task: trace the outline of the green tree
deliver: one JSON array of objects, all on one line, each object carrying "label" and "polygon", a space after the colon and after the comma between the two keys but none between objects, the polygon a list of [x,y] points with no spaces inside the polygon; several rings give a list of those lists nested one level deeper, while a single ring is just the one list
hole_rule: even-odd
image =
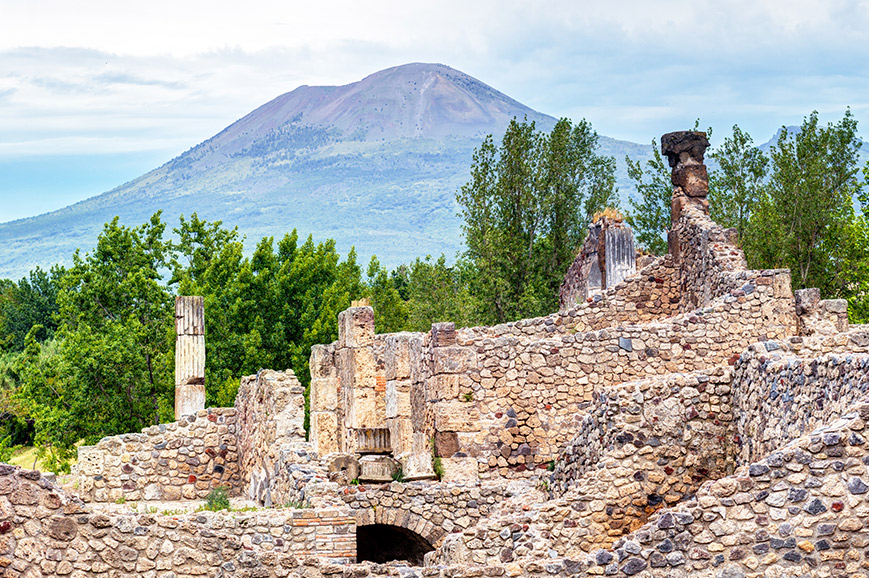
[{"label": "green tree", "polygon": [[732,135],[726,138],[720,147],[713,150],[709,156],[717,162],[718,167],[709,174],[709,189],[710,216],[718,223],[725,227],[734,227],[743,235],[747,234],[751,213],[763,194],[769,160],[753,143],[751,136],[734,124]]},{"label": "green tree", "polygon": [[480,304],[483,320],[495,322],[549,313],[557,306],[557,286],[570,263],[594,212],[615,203],[614,160],[597,156],[597,136],[585,120],[575,126],[567,119],[560,120],[549,135],[537,131],[533,122],[519,122],[513,119],[498,148],[489,136],[474,155],[469,182],[461,188],[457,195],[467,248],[465,257],[476,269],[472,289]]},{"label": "green tree", "polygon": [[116,218],[105,226],[92,253],[82,256],[78,251],[74,254],[72,267],[63,278],[57,300],[59,308],[57,334],[60,346],[55,356],[47,359],[35,337],[43,329],[35,325],[27,335],[25,351],[27,363],[22,375],[18,396],[30,416],[36,420],[36,441],[55,468],[63,469],[76,441],[94,442],[102,436],[137,430],[149,423],[157,423],[171,416],[172,384],[172,296],[161,282],[161,271],[169,267],[167,245],[162,238],[165,227],[158,212],[143,226],[132,228],[121,226]]},{"label": "green tree", "polygon": [[43,329],[41,334],[36,337],[41,341],[51,338],[56,330],[57,297],[61,279],[65,273],[64,267],[55,265],[47,272],[38,267],[29,273],[28,277],[24,277],[16,284],[9,280],[0,280],[0,348],[15,351],[23,351],[25,337],[33,326],[41,325]]},{"label": "green tree", "polygon": [[799,130],[793,133],[783,128],[776,143],[770,150],[771,166],[770,180],[751,215],[750,232],[744,243],[749,264],[754,267],[787,267],[792,270],[794,288],[819,287],[825,296],[844,297],[854,293],[852,273],[865,252],[865,245],[861,247],[861,220],[856,218],[853,199],[862,195],[864,183],[859,179],[858,152],[862,143],[857,137],[857,121],[847,109],[843,119],[837,123],[819,126],[817,111],[805,118]]},{"label": "green tree", "polygon": [[455,322],[458,327],[472,326],[481,322],[478,312],[479,307],[472,295],[469,279],[475,274],[470,264],[461,260],[453,267],[447,267],[445,256],[441,255],[438,259],[434,260],[429,255],[422,259],[418,258],[410,265],[407,282],[408,292],[408,324],[410,330],[423,331],[430,329],[432,323],[450,321]]},{"label": "green tree", "polygon": [[666,232],[671,229],[671,202],[673,190],[669,168],[663,159],[658,143],[653,138],[652,143],[653,158],[647,160],[644,168],[642,163],[625,157],[628,175],[634,184],[638,197],[628,200],[631,207],[625,219],[632,228],[639,247],[655,255],[661,255],[667,252]]},{"label": "green tree", "polygon": [[375,324],[377,333],[388,333],[402,331],[407,328],[408,318],[407,304],[402,298],[387,270],[382,267],[376,257],[372,257],[367,272],[369,297],[375,312]]}]

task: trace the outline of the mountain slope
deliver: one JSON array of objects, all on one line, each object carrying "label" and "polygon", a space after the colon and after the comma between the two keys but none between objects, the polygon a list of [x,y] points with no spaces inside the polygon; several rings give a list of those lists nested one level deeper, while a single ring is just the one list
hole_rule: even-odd
[{"label": "mountain slope", "polygon": [[[204,142],[149,173],[108,192],[46,215],[0,224],[0,277],[18,278],[33,267],[68,262],[75,247],[90,250],[103,224],[118,215],[125,224],[138,225],[160,208],[171,228],[180,214],[198,213],[200,217],[235,226],[253,242],[266,235],[280,236],[296,227],[302,235],[313,234],[316,239],[334,238],[343,254],[354,244],[363,261],[375,254],[389,267],[429,253],[453,255],[462,247],[454,193],[468,178],[472,155],[486,134],[501,135],[512,117],[527,118],[548,131],[556,119],[534,111],[470,76],[441,64],[410,64],[377,72],[356,83],[334,87],[302,86],[267,103]],[[601,153],[614,155],[622,163],[625,154],[643,159],[651,147],[601,137]]]}]

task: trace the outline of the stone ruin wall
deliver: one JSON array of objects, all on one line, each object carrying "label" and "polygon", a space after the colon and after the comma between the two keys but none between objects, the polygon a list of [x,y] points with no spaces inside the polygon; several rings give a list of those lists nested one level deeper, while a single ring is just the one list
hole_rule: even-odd
[{"label": "stone ruin wall", "polygon": [[263,505],[271,500],[271,490],[277,482],[274,478],[283,448],[305,443],[303,389],[290,370],[284,373],[265,370],[256,375],[243,378],[235,407],[203,409],[176,422],[148,427],[137,433],[106,437],[93,446],[81,446],[78,451],[78,461],[73,482],[81,498],[88,502],[196,500],[205,498],[215,487],[224,486],[230,494],[246,493],[249,498]]},{"label": "stone ruin wall", "polygon": [[281,452],[288,447],[305,442],[304,417],[304,389],[290,369],[285,372],[262,370],[255,375],[242,378],[235,404],[237,415],[239,473],[242,481],[248,485],[243,491],[247,498],[267,507],[282,504],[273,500],[272,492],[276,483],[275,478],[278,471],[275,466],[281,460]]},{"label": "stone ruin wall", "polygon": [[319,569],[320,564],[344,563],[355,558],[356,548],[353,518],[336,509],[274,509],[251,512],[200,512],[191,514],[143,513],[108,514],[96,512],[83,502],[68,496],[37,472],[0,464],[0,574],[11,577],[68,576],[136,576],[145,578],[199,576],[285,577],[306,567]]},{"label": "stone ruin wall", "polygon": [[239,487],[241,479],[238,458],[237,412],[235,408],[212,408],[189,415],[176,422],[151,426],[139,432],[103,438],[95,446],[80,446],[74,481],[78,494],[87,502],[114,502],[120,500],[182,500],[203,499],[214,487],[223,486],[233,491]]},{"label": "stone ruin wall", "polygon": [[[802,357],[788,349],[786,343],[766,342],[753,345],[742,355],[736,366],[733,387],[736,393],[736,459],[743,464],[756,460],[823,425],[843,416],[849,407],[869,395],[869,342],[859,346],[853,343],[846,352],[837,347],[819,347],[823,352],[814,351],[817,357]],[[858,335],[864,337],[868,335],[862,331]]]},{"label": "stone ruin wall", "polygon": [[[397,453],[426,451],[424,445],[431,437],[448,473],[452,468],[460,479],[526,476],[547,467],[575,432],[576,420],[592,403],[594,394],[605,384],[615,384],[661,374],[702,370],[728,362],[734,353],[759,340],[783,338],[797,331],[788,271],[771,270],[731,273],[739,288],[694,312],[639,325],[620,324],[603,330],[577,331],[588,326],[584,317],[570,313],[522,321],[493,328],[452,329],[451,324],[436,324],[431,333],[385,336],[384,374],[403,379],[387,379],[385,402],[394,445],[404,444]],[[378,371],[373,352],[366,351],[361,357],[329,355],[335,344],[316,350],[312,356],[312,422],[327,419],[335,432],[340,414],[327,408],[339,406],[335,387],[347,397],[346,380],[357,383]],[[323,445],[317,428],[312,438],[321,455],[330,451],[348,451],[351,446]],[[576,312],[598,312],[596,301],[577,308]],[[634,277],[622,285],[627,292],[636,287]],[[326,376],[347,375],[350,364],[358,373],[339,379]],[[329,406],[317,404],[319,398],[328,399]],[[359,376],[358,367],[373,367]],[[413,436],[423,439],[414,449]],[[328,385],[328,391],[319,391],[319,385]],[[328,433],[324,439],[338,439]]]}]

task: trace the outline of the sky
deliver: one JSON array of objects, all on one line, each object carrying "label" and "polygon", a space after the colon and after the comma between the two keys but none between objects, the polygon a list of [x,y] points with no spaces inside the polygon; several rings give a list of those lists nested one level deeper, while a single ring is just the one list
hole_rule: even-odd
[{"label": "sky", "polygon": [[376,0],[260,1],[187,0],[132,2],[113,0],[0,0],[0,222],[47,212],[106,191],[149,171],[211,136],[260,105],[301,85],[346,85],[381,69],[411,62],[440,62],[469,74],[542,113],[590,121],[599,134],[646,144],[668,131],[693,128],[695,119],[713,128],[713,146],[736,124],[764,143],[783,125],[795,125],[815,109],[823,121],[839,121],[848,105],[860,123],[864,140],[869,130],[869,0],[716,0],[674,1],[496,0],[380,1]]}]

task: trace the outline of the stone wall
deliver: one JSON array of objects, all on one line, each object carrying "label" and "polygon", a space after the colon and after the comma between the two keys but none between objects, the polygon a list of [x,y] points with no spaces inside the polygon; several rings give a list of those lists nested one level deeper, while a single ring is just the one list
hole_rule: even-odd
[{"label": "stone wall", "polygon": [[679,254],[677,258],[680,271],[681,285],[682,311],[689,311],[699,307],[703,307],[719,296],[739,288],[739,277],[733,274],[743,271],[747,268],[744,253],[737,245],[737,235],[735,229],[725,229],[710,219],[706,213],[694,205],[689,205],[683,209],[676,230],[679,241]]},{"label": "stone wall", "polygon": [[[563,495],[583,485],[598,470],[609,470],[601,482],[611,487],[601,486],[598,496],[607,496],[616,491],[619,497],[628,499],[615,507],[643,509],[677,502],[695,491],[701,481],[725,476],[732,461],[732,440],[726,438],[732,429],[731,367],[719,366],[706,371],[674,374],[620,384],[600,392],[577,428],[577,434],[563,451],[555,467],[550,483],[556,495]],[[583,487],[588,499],[593,499],[596,493]]]},{"label": "stone wall", "polygon": [[382,485],[368,485],[350,486],[341,496],[346,507],[350,509],[359,527],[374,524],[388,524],[406,528],[422,536],[433,546],[438,546],[448,534],[461,532],[473,528],[481,519],[491,514],[508,493],[505,483],[498,483],[469,486],[454,484],[435,484],[417,482],[413,483],[394,483]]},{"label": "stone wall", "polygon": [[848,407],[869,392],[869,354],[851,352],[829,353],[813,358],[798,357],[783,351],[782,345],[775,341],[754,345],[742,354],[736,366],[734,385],[737,415],[738,457],[743,464],[753,461],[824,424],[842,416]]},{"label": "stone wall", "polygon": [[[434,404],[435,431],[453,433],[455,452],[476,458],[482,475],[511,475],[545,467],[575,434],[575,418],[591,404],[595,392],[619,383],[657,375],[707,369],[733,360],[734,354],[758,340],[782,338],[797,331],[791,296],[789,275],[783,271],[742,272],[741,288],[714,302],[713,306],[662,321],[641,325],[627,325],[591,332],[571,334],[552,333],[549,339],[481,338],[474,332],[457,331],[457,345],[434,349],[429,395]],[[447,388],[438,394],[438,386]]]},{"label": "stone wall", "polygon": [[587,572],[619,576],[642,575],[742,576],[783,576],[788,575],[835,576],[863,575],[867,564],[865,527],[869,513],[865,505],[867,490],[867,443],[864,437],[869,405],[860,403],[850,409],[844,418],[798,438],[760,461],[743,467],[733,476],[706,483],[693,501],[673,510],[660,511],[650,522],[631,537],[615,544],[614,552],[600,551],[594,557],[595,565]]},{"label": "stone wall", "polygon": [[97,502],[128,500],[164,501],[202,499],[215,487],[223,486],[231,493],[247,492],[249,498],[261,504],[271,504],[270,491],[277,482],[273,479],[283,450],[301,444],[305,447],[303,388],[290,370],[281,373],[263,369],[258,375],[243,377],[234,408],[211,408],[183,417],[181,421],[144,428],[142,432],[103,438],[97,445],[79,447],[74,482],[82,499]]},{"label": "stone wall", "polygon": [[267,578],[288,575],[291,570],[300,568],[305,557],[313,556],[325,563],[352,561],[356,555],[355,520],[343,510],[333,509],[308,510],[280,509],[240,512],[201,512],[183,515],[174,515],[158,512],[118,514],[109,515],[92,511],[83,503],[66,495],[38,473],[0,463],[0,564],[4,576],[138,576],[148,578],[174,576],[255,576]]},{"label": "stone wall", "polygon": [[78,449],[78,462],[74,479],[78,493],[85,501],[106,502],[121,500],[172,500],[204,498],[214,487],[224,486],[232,490],[238,488],[241,479],[238,462],[237,413],[235,408],[214,408],[200,411],[177,422],[148,427],[141,432],[103,438],[96,446],[83,446]]},{"label": "stone wall", "polygon": [[271,492],[275,483],[276,465],[283,450],[295,444],[305,443],[304,418],[304,389],[290,369],[285,372],[262,370],[255,375],[242,378],[235,404],[237,412],[239,473],[246,486],[246,496],[261,505],[271,506],[273,502]]}]

